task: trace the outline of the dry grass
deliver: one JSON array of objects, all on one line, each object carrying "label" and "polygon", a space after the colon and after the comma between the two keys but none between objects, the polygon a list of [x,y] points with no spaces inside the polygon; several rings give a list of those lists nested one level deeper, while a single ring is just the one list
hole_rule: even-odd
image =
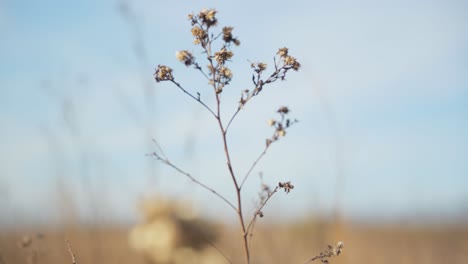
[{"label": "dry grass", "polygon": [[[343,225],[339,227],[329,224],[311,221],[286,225],[265,224],[259,227],[252,241],[253,252],[252,259],[253,263],[303,263],[310,257],[324,249],[327,241],[332,241],[336,235],[341,237],[346,244],[344,249],[345,253],[332,260],[333,263],[400,263],[422,263],[427,264],[438,263],[465,263],[468,258],[468,226],[427,228],[402,228],[394,226],[359,226]],[[0,231],[0,264],[43,263],[73,263],[65,240],[67,238],[72,246],[78,264],[83,263],[110,263],[114,264],[123,263],[150,263],[134,252],[128,245],[128,229],[122,228],[101,228],[97,229],[73,228],[59,231],[46,230],[22,231]],[[234,228],[224,230],[220,241],[216,243],[231,257],[234,263],[242,263],[242,245],[237,239],[233,239],[239,231]],[[22,244],[25,235],[32,238],[30,243]],[[335,233],[339,230],[340,234]]]}]

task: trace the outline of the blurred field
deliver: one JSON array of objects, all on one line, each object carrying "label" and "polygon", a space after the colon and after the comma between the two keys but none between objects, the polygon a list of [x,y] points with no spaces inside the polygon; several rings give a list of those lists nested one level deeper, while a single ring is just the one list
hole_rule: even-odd
[{"label": "blurred field", "polygon": [[[252,239],[253,247],[253,263],[302,263],[310,257],[324,249],[328,242],[335,242],[339,239],[345,242],[343,254],[329,261],[333,263],[465,263],[468,258],[468,226],[408,227],[389,226],[343,225],[334,225],[308,220],[300,222],[287,224],[262,224]],[[0,264],[25,263],[72,263],[64,238],[68,239],[76,256],[77,263],[151,263],[131,249],[128,243],[128,233],[130,228],[102,227],[104,228],[68,228],[61,230],[50,230],[42,229],[30,230],[0,231]],[[219,241],[215,242],[216,246],[220,248],[236,263],[242,263],[241,246],[238,233],[235,229],[225,228]]]}]

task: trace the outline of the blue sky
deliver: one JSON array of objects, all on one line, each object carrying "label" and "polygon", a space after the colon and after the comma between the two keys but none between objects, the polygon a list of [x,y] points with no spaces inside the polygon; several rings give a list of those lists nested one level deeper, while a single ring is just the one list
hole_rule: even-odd
[{"label": "blue sky", "polygon": [[[234,163],[241,175],[262,150],[265,138],[271,134],[266,122],[280,105],[290,106],[293,115],[301,121],[291,129],[286,137],[274,145],[248,182],[244,204],[252,206],[259,186],[258,172],[262,171],[266,182],[272,185],[289,179],[297,186],[290,195],[277,194],[266,213],[294,216],[332,211],[338,192],[345,216],[357,219],[386,219],[419,215],[439,217],[467,213],[468,193],[468,121],[468,31],[467,4],[463,1],[290,1],[205,1],[174,2],[138,0],[129,2],[130,17],[119,12],[119,1],[6,1],[0,2],[0,147],[0,193],[1,223],[26,221],[40,223],[57,220],[71,203],[82,218],[134,220],[136,204],[141,197],[159,194],[192,200],[210,215],[231,214],[224,204],[173,171],[150,160],[143,155],[152,149],[151,137],[157,138],[173,161],[230,198],[234,198],[224,163],[221,143],[215,123],[202,108],[169,84],[156,84],[151,75],[158,64],[170,64],[181,83],[193,92],[200,92],[209,104],[213,103],[208,85],[200,75],[175,61],[175,52],[186,48],[199,55],[197,47],[193,45],[186,15],[206,7],[218,9],[220,25],[232,25],[242,44],[234,49],[232,85],[223,94],[224,111],[228,114],[234,111],[241,90],[251,86],[249,61],[263,61],[270,65],[276,49],[286,45],[303,66],[299,72],[290,74],[288,81],[272,85],[241,113],[232,127],[231,142]],[[143,57],[136,56],[135,45],[143,48]],[[61,201],[69,196],[72,202]]]}]

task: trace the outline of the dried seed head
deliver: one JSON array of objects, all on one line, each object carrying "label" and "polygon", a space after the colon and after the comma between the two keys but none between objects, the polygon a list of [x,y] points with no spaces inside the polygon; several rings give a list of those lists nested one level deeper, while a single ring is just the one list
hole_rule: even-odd
[{"label": "dried seed head", "polygon": [[267,69],[267,64],[265,63],[259,62],[257,63],[251,63],[251,67],[253,68],[255,72],[260,73]]},{"label": "dried seed head", "polygon": [[158,68],[155,70],[154,77],[157,83],[158,82],[163,81],[172,80],[174,79],[172,75],[172,70],[170,67],[163,65],[158,65]]},{"label": "dried seed head", "polygon": [[277,122],[273,119],[269,119],[268,121],[268,125],[270,126],[274,126],[276,123]]},{"label": "dried seed head", "polygon": [[215,60],[221,65],[222,65],[228,60],[232,58],[234,54],[230,51],[225,48],[224,48],[219,51],[215,53]]},{"label": "dried seed head", "polygon": [[232,32],[234,28],[232,27],[224,27],[223,30],[223,40],[227,43],[234,43],[237,47],[240,43],[240,41],[236,38],[233,37]]},{"label": "dried seed head", "polygon": [[208,27],[214,26],[217,24],[217,20],[215,16],[217,12],[215,9],[204,9],[199,13],[198,18],[200,19],[201,23],[207,26]]},{"label": "dried seed head", "polygon": [[285,192],[288,193],[293,189],[294,189],[294,185],[292,185],[290,181],[286,182],[283,182],[285,183],[279,182],[278,187],[282,189],[284,189]]},{"label": "dried seed head", "polygon": [[227,79],[231,79],[233,75],[231,70],[229,68],[225,67],[221,67],[221,69],[219,71],[221,75],[222,76]]},{"label": "dried seed head", "polygon": [[193,64],[195,59],[193,55],[188,51],[187,50],[183,50],[181,51],[177,51],[176,53],[176,57],[179,61],[184,63],[187,67]]},{"label": "dried seed head", "polygon": [[203,42],[208,36],[207,32],[198,26],[194,26],[191,30],[192,35],[195,37],[194,42],[194,44],[199,44]]},{"label": "dried seed head", "polygon": [[287,55],[288,57],[288,48],[284,47],[282,49],[281,47],[277,53],[280,57],[285,58]]}]

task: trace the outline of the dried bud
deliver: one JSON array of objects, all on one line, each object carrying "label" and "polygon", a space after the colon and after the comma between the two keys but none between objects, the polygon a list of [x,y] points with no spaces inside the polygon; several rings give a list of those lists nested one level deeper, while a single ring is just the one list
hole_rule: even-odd
[{"label": "dried bud", "polygon": [[289,109],[288,107],[284,106],[280,107],[277,111],[279,113],[284,114],[288,114],[290,110]]},{"label": "dried bud", "polygon": [[269,119],[271,120],[268,120],[268,125],[270,126],[274,126],[276,123],[277,122],[273,119]]},{"label": "dried bud", "polygon": [[286,131],[284,129],[280,129],[278,132],[278,135],[282,137],[284,137],[286,135]]}]

